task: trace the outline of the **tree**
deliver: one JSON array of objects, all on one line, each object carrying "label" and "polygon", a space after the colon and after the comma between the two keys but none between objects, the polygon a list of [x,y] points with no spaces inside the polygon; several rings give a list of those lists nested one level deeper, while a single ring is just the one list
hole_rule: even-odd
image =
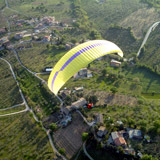
[{"label": "tree", "polygon": [[104,68],[102,71],[102,76],[105,76],[107,72]]},{"label": "tree", "polygon": [[156,158],[152,157],[152,155],[146,155],[148,154],[144,155],[141,159],[142,160],[159,160]]},{"label": "tree", "polygon": [[59,151],[60,154],[65,155],[65,151],[66,152],[64,148],[60,148]]},{"label": "tree", "polygon": [[82,134],[82,140],[83,142],[87,140],[88,138],[88,133],[84,132]]},{"label": "tree", "polygon": [[51,123],[49,126],[49,128],[53,131],[54,131],[58,128],[57,127],[56,123]]},{"label": "tree", "polygon": [[116,87],[113,87],[109,90],[114,94],[118,91]]},{"label": "tree", "polygon": [[96,30],[92,30],[90,33],[91,40],[92,39],[97,39],[101,38],[101,34]]},{"label": "tree", "polygon": [[89,97],[89,102],[95,104],[96,104],[98,100],[96,96],[94,95]]},{"label": "tree", "polygon": [[74,45],[77,41],[77,39],[76,38],[72,38],[71,41]]}]

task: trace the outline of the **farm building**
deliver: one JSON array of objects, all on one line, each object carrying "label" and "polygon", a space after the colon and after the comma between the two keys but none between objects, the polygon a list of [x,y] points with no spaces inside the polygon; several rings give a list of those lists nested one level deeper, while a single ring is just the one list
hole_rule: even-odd
[{"label": "farm building", "polygon": [[16,33],[14,36],[14,38],[18,40],[22,38],[23,38],[23,34],[21,33]]},{"label": "farm building", "polygon": [[142,139],[142,134],[140,130],[132,129],[131,128],[128,132],[130,140],[131,139],[133,138],[134,139]]},{"label": "farm building", "polygon": [[67,106],[63,109],[63,113],[66,115],[67,115],[73,110],[71,106]]},{"label": "farm building", "polygon": [[121,64],[121,62],[117,61],[113,59],[112,59],[110,63],[110,66],[113,67],[119,67]]},{"label": "farm building", "polygon": [[73,103],[72,103],[71,107],[75,109],[80,109],[78,108],[82,107],[87,104],[87,102],[84,98],[80,98],[79,100]]},{"label": "farm building", "polygon": [[43,42],[49,42],[50,40],[50,36],[44,36],[43,38]]},{"label": "farm building", "polygon": [[98,129],[97,136],[101,138],[107,134],[107,131],[105,127],[104,126],[100,126]]},{"label": "farm building", "polygon": [[102,126],[103,122],[103,115],[100,113],[98,113],[96,117],[97,124],[98,123],[100,123]]},{"label": "farm building", "polygon": [[122,135],[118,132],[112,132],[111,135],[113,141],[116,146],[126,146],[127,144],[125,140]]},{"label": "farm building", "polygon": [[81,78],[88,77],[88,78],[92,77],[92,75],[91,70],[90,72],[87,68],[83,68],[79,70],[73,77],[74,78],[78,78],[76,79]]},{"label": "farm building", "polygon": [[45,70],[45,72],[50,72],[54,69],[51,67],[46,67]]}]

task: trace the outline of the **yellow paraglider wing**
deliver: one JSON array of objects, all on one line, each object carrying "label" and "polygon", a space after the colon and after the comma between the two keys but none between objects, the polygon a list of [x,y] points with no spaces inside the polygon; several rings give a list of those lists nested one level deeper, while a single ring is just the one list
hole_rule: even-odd
[{"label": "yellow paraglider wing", "polygon": [[94,41],[89,41],[79,45],[72,49],[63,56],[57,63],[53,69],[49,77],[48,82],[48,86],[51,91],[56,95],[62,86],[77,72],[91,62],[98,58],[103,56],[107,54],[116,53],[122,57],[123,57],[123,53],[119,47],[113,43],[109,41],[103,40],[92,40]]}]

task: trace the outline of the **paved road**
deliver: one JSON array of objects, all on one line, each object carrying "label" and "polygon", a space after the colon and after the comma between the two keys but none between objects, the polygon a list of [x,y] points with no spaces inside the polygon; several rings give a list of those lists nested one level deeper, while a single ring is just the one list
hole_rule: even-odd
[{"label": "paved road", "polygon": [[30,73],[42,81],[42,83],[48,84],[47,83],[47,82],[38,76],[37,76],[36,72],[33,72],[27,68],[27,67],[23,65],[18,55],[17,51],[13,48],[14,49],[12,49],[15,54],[17,59],[22,67],[28,71]]},{"label": "paved road", "polygon": [[27,108],[26,109],[16,112],[6,114],[0,115],[0,117],[8,116],[17,114],[22,113],[28,111]]},{"label": "paved road", "polygon": [[137,53],[137,57],[139,57],[142,47],[143,48],[149,37],[151,32],[160,24],[160,21],[156,22],[151,26],[147,32],[143,41]]},{"label": "paved road", "polygon": [[91,122],[88,122],[87,120],[79,110],[75,111],[80,114],[80,115],[87,124],[88,126],[93,127],[91,126],[95,125],[95,121]]},{"label": "paved road", "polygon": [[84,142],[83,145],[83,150],[85,154],[90,160],[94,160],[88,153],[86,149],[86,142]]},{"label": "paved road", "polygon": [[11,107],[0,109],[0,111],[4,111],[10,109],[20,106],[24,105],[24,101],[23,103],[11,106]]},{"label": "paved road", "polygon": [[[63,160],[67,160],[64,156],[60,154],[53,143],[53,141],[51,135],[50,136],[49,130],[46,129],[43,125],[42,123],[42,126],[46,133],[49,139],[49,141],[54,152],[58,154],[60,156],[61,156]],[[36,73],[29,70],[28,68],[23,65],[19,58],[17,53],[15,49],[13,49],[13,51],[16,55],[17,59],[22,67],[24,68],[33,75],[39,79],[44,83],[47,85],[47,82],[42,79],[36,75]],[[40,122],[34,113],[32,109],[30,109],[30,111],[33,115],[34,119],[38,122]]]},{"label": "paved road", "polygon": [[[21,89],[19,85],[19,83],[16,78],[16,76],[14,72],[10,63],[6,60],[2,58],[0,58],[2,60],[6,62],[9,66],[12,74],[16,82],[19,89],[19,91],[25,106],[26,106],[26,111],[29,110],[29,107],[25,99]],[[11,113],[10,115],[12,115]]]}]

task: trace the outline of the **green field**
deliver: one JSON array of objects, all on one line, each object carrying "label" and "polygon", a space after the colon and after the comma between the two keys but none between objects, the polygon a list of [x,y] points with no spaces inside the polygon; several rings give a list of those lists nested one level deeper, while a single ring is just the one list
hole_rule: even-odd
[{"label": "green field", "polygon": [[65,0],[53,0],[55,1],[49,0],[41,0],[43,1],[35,0],[34,1],[28,0],[24,0],[23,2],[19,0],[15,0],[14,2],[10,0],[8,0],[9,4],[9,5],[11,8],[16,10],[25,14],[33,17],[38,16],[42,16],[47,15],[56,16],[57,19],[61,20],[70,21],[70,18],[68,18],[69,16],[70,2]]},{"label": "green field", "polygon": [[4,18],[4,13],[3,15],[2,11],[0,11],[0,18],[1,20],[0,27],[8,27],[8,26],[5,16]]},{"label": "green field", "polygon": [[33,119],[28,112],[27,113],[23,113],[6,117],[1,117],[0,120],[0,158],[1,160],[10,159],[23,159],[28,160],[32,159],[37,160],[43,159],[44,160],[53,159],[54,155],[53,151],[49,143],[48,136],[47,138],[46,134]]},{"label": "green field", "polygon": [[19,55],[20,59],[25,66],[31,70],[35,72],[41,72],[43,71],[45,67],[53,67],[60,58],[61,57],[67,52],[65,51],[59,51],[54,49],[53,50],[51,46],[50,49],[47,49],[47,44],[33,44],[33,47],[29,49],[21,50],[22,51],[17,50]]},{"label": "green field", "polygon": [[5,6],[5,1],[4,0],[0,0],[0,9],[3,9]]},{"label": "green field", "polygon": [[1,60],[0,61],[0,90],[1,95],[0,98],[0,108],[4,108],[11,107],[13,105],[19,104],[22,103],[22,99],[19,92],[17,85],[12,75],[9,67],[7,63]]},{"label": "green field", "polygon": [[[127,66],[119,69],[116,69],[112,67],[110,67],[108,63],[103,60],[91,63],[90,69],[93,73],[93,77],[89,79],[88,78],[75,80],[73,78],[68,81],[65,86],[66,86],[70,88],[84,86],[84,88],[93,90],[96,88],[96,90],[103,91],[109,91],[112,87],[116,87],[118,91],[118,92],[126,94],[137,95],[141,95],[141,93],[150,93],[150,95],[153,91],[158,94],[160,93],[160,76],[156,75],[155,73],[151,72],[146,69],[142,68],[137,68],[136,66],[132,67]],[[107,74],[110,75],[114,74],[115,78],[116,79],[111,80]],[[106,69],[106,76],[102,76],[102,70]],[[157,95],[155,94],[155,95],[149,98],[153,98]]]}]

